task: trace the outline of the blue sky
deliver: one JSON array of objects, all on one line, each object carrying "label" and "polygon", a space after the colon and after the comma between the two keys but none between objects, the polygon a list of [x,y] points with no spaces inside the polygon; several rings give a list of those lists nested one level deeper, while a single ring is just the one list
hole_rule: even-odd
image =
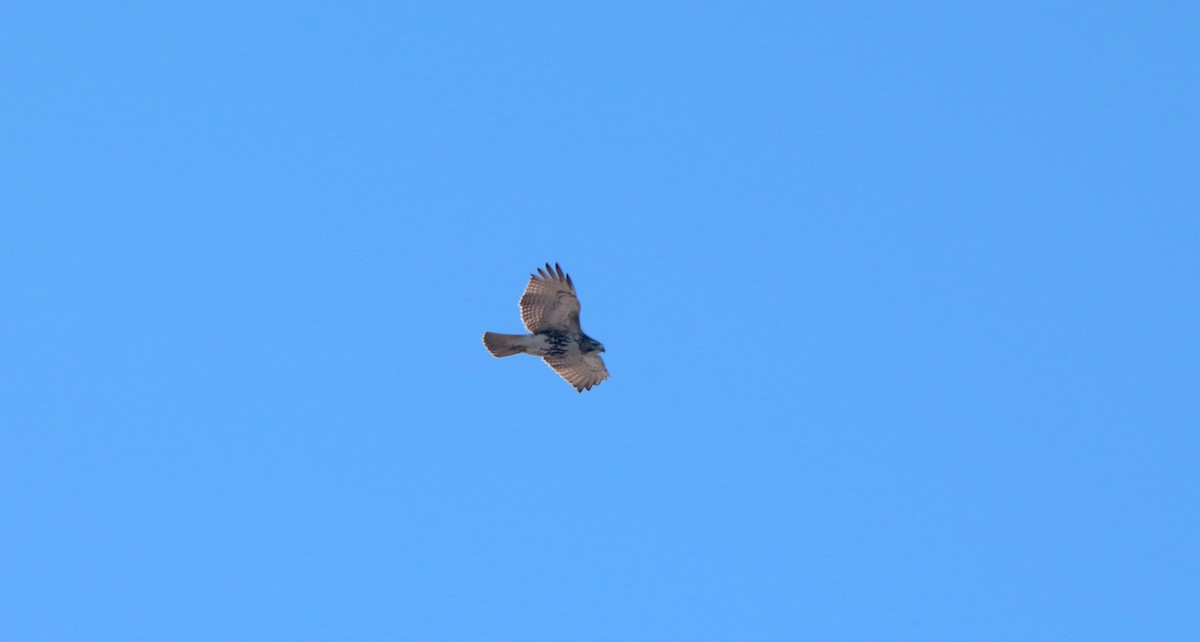
[{"label": "blue sky", "polygon": [[[7,7],[0,23],[0,272],[0,541],[0,638],[18,640],[817,640],[1175,640],[1200,638],[1200,395],[1198,10],[1169,4],[582,3],[59,3]],[[492,359],[479,342],[482,331],[518,332],[517,302],[531,269],[557,260],[579,286],[585,331],[606,344],[611,380],[579,395],[535,358]]]}]

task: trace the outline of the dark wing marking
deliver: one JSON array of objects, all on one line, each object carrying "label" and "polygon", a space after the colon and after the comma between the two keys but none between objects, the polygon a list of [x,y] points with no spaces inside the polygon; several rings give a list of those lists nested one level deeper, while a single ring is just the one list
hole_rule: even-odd
[{"label": "dark wing marking", "polygon": [[530,332],[535,334],[550,329],[555,329],[570,332],[581,332],[579,319],[580,305],[571,279],[556,263],[553,269],[547,262],[545,270],[538,268],[538,275],[532,275],[529,283],[519,303],[523,323]]},{"label": "dark wing marking", "polygon": [[544,361],[579,392],[597,385],[610,376],[602,359],[596,354],[556,357],[543,357]]}]

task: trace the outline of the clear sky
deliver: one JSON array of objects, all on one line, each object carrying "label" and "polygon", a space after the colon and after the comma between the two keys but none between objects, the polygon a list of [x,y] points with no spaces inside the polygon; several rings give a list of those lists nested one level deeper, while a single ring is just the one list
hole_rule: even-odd
[{"label": "clear sky", "polygon": [[[1187,3],[416,3],[63,3],[7,6],[0,31],[0,640],[1200,640],[1200,11]],[[583,329],[606,345],[611,380],[581,395],[533,357],[491,358],[480,343],[482,331],[520,331],[517,301],[532,269],[560,261],[581,293]]]}]

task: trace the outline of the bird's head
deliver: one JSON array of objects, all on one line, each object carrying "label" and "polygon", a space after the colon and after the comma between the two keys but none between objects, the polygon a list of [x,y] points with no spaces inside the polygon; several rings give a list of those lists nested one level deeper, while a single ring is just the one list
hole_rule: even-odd
[{"label": "bird's head", "polygon": [[605,352],[604,346],[599,342],[585,335],[582,342],[582,351],[586,353],[595,352],[601,353]]}]

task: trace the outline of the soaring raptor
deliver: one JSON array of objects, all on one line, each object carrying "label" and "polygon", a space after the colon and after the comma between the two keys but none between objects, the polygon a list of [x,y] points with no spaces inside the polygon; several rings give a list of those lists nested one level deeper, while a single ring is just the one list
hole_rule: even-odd
[{"label": "soaring raptor", "polygon": [[572,280],[556,263],[553,269],[547,262],[545,269],[538,268],[538,274],[533,274],[519,303],[523,323],[531,335],[516,335],[485,332],[483,336],[484,345],[492,355],[499,358],[524,353],[542,357],[544,361],[579,392],[597,385],[608,378],[609,374],[599,354],[605,351],[602,344],[583,333],[580,324],[580,306]]}]

